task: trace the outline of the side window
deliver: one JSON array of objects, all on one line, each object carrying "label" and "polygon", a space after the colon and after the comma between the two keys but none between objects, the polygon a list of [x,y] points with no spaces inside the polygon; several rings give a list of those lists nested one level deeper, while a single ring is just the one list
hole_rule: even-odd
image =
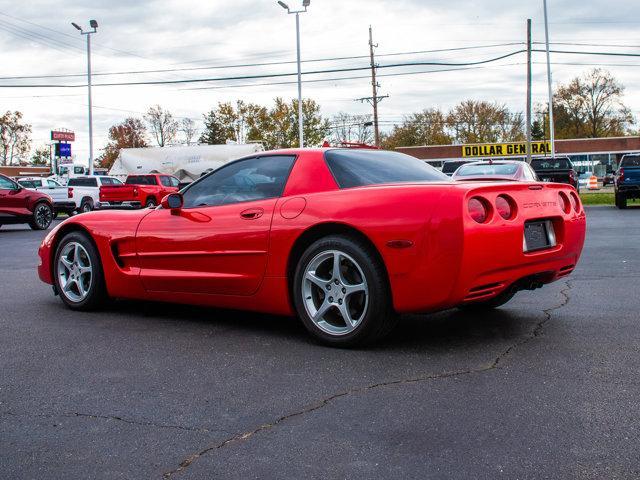
[{"label": "side window", "polygon": [[113,182],[111,178],[107,177],[101,177],[101,181],[102,185],[113,185]]},{"label": "side window", "polygon": [[179,187],[179,183],[180,183],[178,179],[174,177],[168,177],[170,178],[171,186],[174,187]]},{"label": "side window", "polygon": [[0,176],[0,189],[7,190],[15,190],[16,188],[16,184],[7,178]]},{"label": "side window", "polygon": [[52,180],[47,180],[48,187],[55,188],[60,187],[60,184]]},{"label": "side window", "polygon": [[167,176],[160,176],[160,180],[162,185],[166,187],[170,187],[172,186],[171,182],[171,178]]},{"label": "side window", "polygon": [[195,182],[184,192],[184,208],[191,208],[201,206],[215,206],[278,197],[282,194],[292,166],[295,160],[295,156],[276,155],[242,160],[226,165]]}]

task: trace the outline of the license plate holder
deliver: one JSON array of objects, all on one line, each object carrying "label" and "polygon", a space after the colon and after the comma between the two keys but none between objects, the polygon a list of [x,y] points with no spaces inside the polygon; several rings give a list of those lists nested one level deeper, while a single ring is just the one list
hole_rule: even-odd
[{"label": "license plate holder", "polygon": [[535,221],[527,221],[524,226],[523,245],[523,251],[527,253],[535,251],[547,249],[556,246],[556,238],[552,220],[537,220]]}]

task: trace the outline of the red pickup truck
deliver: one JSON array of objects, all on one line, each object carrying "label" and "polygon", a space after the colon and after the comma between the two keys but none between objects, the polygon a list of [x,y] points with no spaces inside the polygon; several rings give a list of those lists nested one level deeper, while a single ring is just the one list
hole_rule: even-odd
[{"label": "red pickup truck", "polygon": [[129,175],[123,185],[105,185],[100,187],[99,198],[99,202],[95,207],[99,209],[110,208],[121,208],[126,207],[130,208],[149,207],[153,207],[159,204],[164,196],[178,191],[179,180],[171,175],[161,174],[146,174],[142,175]]}]

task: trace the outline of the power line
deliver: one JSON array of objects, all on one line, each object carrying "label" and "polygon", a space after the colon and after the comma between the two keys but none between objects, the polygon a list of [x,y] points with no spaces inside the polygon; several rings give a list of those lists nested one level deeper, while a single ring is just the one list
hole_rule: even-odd
[{"label": "power line", "polygon": [[[108,76],[137,74],[160,73],[192,71],[238,68],[244,68],[262,66],[270,66],[292,64],[296,63],[295,59],[294,61],[279,61],[207,66],[199,67],[170,68],[166,69],[144,70],[119,71],[113,72],[102,72],[92,73],[92,76]],[[378,57],[402,56],[429,53],[435,53],[488,48],[503,46],[510,46],[522,44],[522,42],[511,42],[507,43],[483,45],[461,47],[442,49],[400,52],[396,52],[376,55]],[[42,75],[12,76],[0,77],[0,80],[29,79],[85,77],[87,73],[79,73],[77,74],[58,74]],[[332,57],[302,60],[301,63],[312,63],[361,59],[368,59],[370,55],[356,55],[350,56]]]},{"label": "power line", "polygon": [[[140,81],[113,83],[108,83],[94,84],[94,86],[122,86],[145,85],[182,84],[225,81],[236,80],[246,80],[268,78],[277,78],[297,75],[297,73],[280,73],[248,75],[211,78],[185,79],[175,80]],[[381,65],[376,68],[393,68],[419,66],[466,66],[479,65],[493,62],[522,53],[525,50],[517,50],[497,57],[471,62],[409,62]],[[82,84],[33,84],[29,85],[21,84],[16,85],[0,85],[0,88],[82,88],[87,85]],[[337,68],[302,72],[303,75],[311,75],[327,73],[335,73],[368,70],[370,66],[358,67]]]}]

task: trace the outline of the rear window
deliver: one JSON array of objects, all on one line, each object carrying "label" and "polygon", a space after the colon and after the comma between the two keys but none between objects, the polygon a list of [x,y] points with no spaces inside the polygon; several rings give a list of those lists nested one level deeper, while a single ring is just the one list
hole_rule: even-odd
[{"label": "rear window", "polygon": [[21,179],[17,182],[21,185],[26,188],[35,188],[40,187],[42,186],[41,181],[31,180],[23,180]]},{"label": "rear window", "polygon": [[127,177],[125,183],[129,185],[157,185],[156,178],[155,176],[146,176],[138,175],[136,176],[131,176]]},{"label": "rear window", "polygon": [[464,165],[457,170],[455,174],[457,176],[479,176],[484,175],[489,176],[494,175],[503,176],[507,176],[515,174],[519,166],[515,164],[471,164],[469,165]]},{"label": "rear window", "polygon": [[626,156],[621,160],[620,167],[640,167],[640,155],[636,155],[632,156]]},{"label": "rear window", "polygon": [[82,177],[78,178],[73,178],[69,179],[68,184],[66,184],[70,187],[97,187],[97,178],[91,178],[87,177],[83,178]]},{"label": "rear window", "polygon": [[370,150],[330,150],[325,153],[325,159],[329,168],[340,188],[345,188],[392,183],[423,182],[451,182],[450,178],[425,162],[410,156],[397,152]]},{"label": "rear window", "polygon": [[531,163],[532,168],[536,171],[543,170],[568,170],[574,168],[568,158],[546,158],[544,159],[533,159]]},{"label": "rear window", "polygon": [[442,172],[446,174],[453,174],[460,166],[470,162],[462,161],[445,161],[442,167]]}]

